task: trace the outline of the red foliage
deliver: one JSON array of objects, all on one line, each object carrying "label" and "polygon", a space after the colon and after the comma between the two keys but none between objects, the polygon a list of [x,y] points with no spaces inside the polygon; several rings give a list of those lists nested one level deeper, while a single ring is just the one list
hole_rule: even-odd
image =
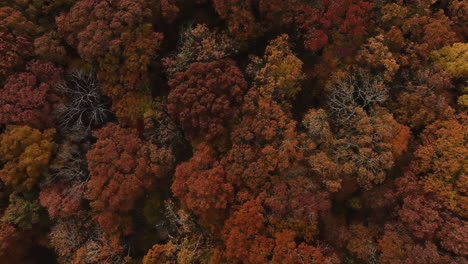
[{"label": "red foliage", "polygon": [[148,67],[163,37],[161,33],[154,32],[151,23],[151,7],[152,1],[138,0],[119,0],[101,1],[97,3],[93,0],[80,0],[75,3],[68,13],[64,13],[56,18],[59,33],[63,35],[68,44],[76,48],[82,59],[94,65],[99,64],[98,77],[102,84],[103,93],[113,99],[113,108],[123,123],[134,124],[137,118],[142,118],[141,110],[146,95],[143,90],[144,83],[148,78]]},{"label": "red foliage", "polygon": [[30,239],[28,235],[18,230],[14,227],[4,222],[0,222],[0,258],[2,262],[9,263],[21,263],[27,252],[30,246]]},{"label": "red foliage", "polygon": [[185,72],[174,74],[172,79],[169,81],[169,85],[172,89],[168,99],[169,101],[168,109],[170,114],[181,123],[185,131],[186,136],[190,139],[194,139],[198,137],[209,141],[222,134],[229,122],[238,117],[239,113],[239,105],[242,101],[242,98],[247,87],[247,83],[244,79],[243,75],[232,60],[220,60],[215,62],[205,63],[192,63]]},{"label": "red foliage", "polygon": [[131,32],[139,26],[147,21],[151,15],[151,11],[148,7],[148,3],[143,0],[132,1],[124,0],[101,1],[97,3],[93,0],[80,0],[75,3],[68,13],[64,13],[57,17],[56,20],[59,32],[64,36],[67,43],[77,48],[81,58],[90,62],[95,62],[98,58],[103,56],[108,52],[114,52],[123,48],[121,47],[131,40]]},{"label": "red foliage", "polygon": [[263,215],[264,210],[259,199],[255,199],[245,203],[240,207],[238,211],[234,212],[224,225],[223,238],[226,248],[225,254],[227,259],[234,262],[239,261],[243,261],[246,263],[266,263],[269,255],[274,246],[274,240],[261,234],[265,229],[265,222],[266,220]]},{"label": "red foliage", "polygon": [[125,222],[129,219],[124,215],[134,208],[136,200],[142,196],[146,190],[150,188],[154,185],[156,177],[153,173],[150,161],[149,150],[137,136],[137,132],[133,130],[122,128],[114,124],[109,124],[94,133],[98,140],[87,154],[88,166],[91,176],[86,185],[85,197],[91,201],[91,206],[97,214],[96,219],[105,231],[112,233],[119,231],[125,234],[129,233],[132,228]]},{"label": "red foliage", "polygon": [[54,90],[54,85],[61,79],[61,70],[50,63],[43,63],[36,61],[29,64],[26,72],[14,74],[7,79],[4,88],[0,90],[0,124],[6,124],[27,125],[41,129],[53,126],[53,111],[58,105],[59,99],[57,94]]},{"label": "red foliage", "polygon": [[296,244],[297,233],[280,227],[276,229],[271,227],[265,216],[266,211],[262,205],[262,200],[261,196],[243,204],[231,216],[225,223],[222,233],[222,237],[226,248],[224,254],[226,260],[230,262],[255,263],[333,263],[338,261],[335,255],[328,255],[327,250],[304,243]]},{"label": "red foliage", "polygon": [[32,38],[37,31],[37,27],[29,21],[18,11],[9,7],[0,7],[0,81],[10,74],[22,69],[22,68],[27,61],[29,57],[33,55]]},{"label": "red foliage", "polygon": [[69,186],[60,183],[47,187],[42,187],[39,197],[40,204],[47,209],[48,213],[51,218],[55,218],[59,217],[64,218],[72,216],[76,214],[80,209],[84,188],[84,184],[76,184]]},{"label": "red foliage", "polygon": [[180,10],[178,6],[177,5],[178,0],[152,0],[152,2],[151,6],[155,9],[156,17],[158,19],[162,18],[162,22],[163,21],[170,24],[174,22],[178,15]]},{"label": "red foliage", "polygon": [[435,234],[435,231],[439,228],[442,223],[442,219],[439,214],[438,210],[440,206],[432,201],[426,200],[423,196],[419,196],[413,197],[411,196],[404,199],[404,204],[402,208],[399,212],[400,217],[401,221],[407,225],[409,230],[411,230],[413,235],[418,238],[428,240],[432,240]]},{"label": "red foliage", "polygon": [[226,182],[224,170],[217,161],[217,157],[213,149],[203,142],[198,147],[193,157],[187,162],[180,164],[177,168],[174,176],[175,178],[171,188],[175,196],[179,198],[184,206],[194,211],[200,218],[203,223],[213,223],[214,221],[223,217],[222,211],[233,201],[233,188],[230,184]]},{"label": "red foliage", "polygon": [[257,21],[256,22],[255,16],[253,13],[253,9],[256,8],[254,1],[250,0],[213,0],[213,6],[216,11],[221,18],[227,21],[229,31],[233,36],[237,36],[242,39],[246,39],[251,38],[257,35],[262,29]]},{"label": "red foliage", "polygon": [[318,8],[307,6],[303,6],[301,11],[297,18],[300,27],[306,31],[306,36],[305,47],[313,51],[317,51],[323,48],[329,42],[329,38],[336,32],[343,34],[348,38],[348,43],[353,44],[354,40],[366,34],[367,28],[372,24],[371,15],[372,4],[363,0],[342,0],[338,1],[324,0],[320,0]]}]

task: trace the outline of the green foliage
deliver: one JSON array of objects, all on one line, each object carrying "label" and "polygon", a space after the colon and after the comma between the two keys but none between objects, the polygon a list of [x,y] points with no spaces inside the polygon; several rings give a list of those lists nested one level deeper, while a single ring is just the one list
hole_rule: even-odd
[{"label": "green foliage", "polygon": [[1,220],[2,221],[16,226],[21,229],[32,229],[33,225],[39,223],[39,214],[40,206],[37,200],[33,200],[32,197],[26,197],[23,195],[15,192],[10,195],[9,200],[9,204]]}]

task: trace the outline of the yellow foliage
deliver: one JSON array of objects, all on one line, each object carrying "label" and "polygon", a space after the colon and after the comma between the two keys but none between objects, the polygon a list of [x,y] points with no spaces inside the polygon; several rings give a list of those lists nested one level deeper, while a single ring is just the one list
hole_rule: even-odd
[{"label": "yellow foliage", "polygon": [[398,70],[399,66],[389,49],[384,43],[384,35],[380,35],[369,39],[367,44],[364,45],[358,53],[357,60],[364,65],[378,70],[382,72],[383,76],[386,81],[391,81]]},{"label": "yellow foliage", "polygon": [[260,86],[269,92],[275,93],[275,91],[284,99],[288,100],[293,99],[301,89],[301,82],[305,77],[302,71],[303,62],[293,54],[289,44],[289,39],[288,35],[284,34],[270,42],[266,48],[265,53],[262,59],[258,58],[252,58],[252,64],[248,66],[248,71],[255,76],[255,81],[259,87]]},{"label": "yellow foliage", "polygon": [[4,183],[11,186],[17,191],[21,192],[31,190],[37,182],[42,174],[46,171],[53,150],[55,145],[53,141],[55,133],[55,129],[51,129],[47,130],[42,133],[38,130],[27,126],[7,126],[6,130],[0,137],[0,147],[1,161],[6,163],[4,167],[0,172],[0,177]]},{"label": "yellow foliage", "polygon": [[468,77],[468,43],[455,43],[451,46],[447,46],[437,51],[432,52],[433,59],[438,62],[441,66],[443,70],[450,72],[454,78],[463,78]]},{"label": "yellow foliage", "polygon": [[463,106],[464,107],[468,107],[468,94],[467,94],[460,96],[457,101],[459,105]]}]

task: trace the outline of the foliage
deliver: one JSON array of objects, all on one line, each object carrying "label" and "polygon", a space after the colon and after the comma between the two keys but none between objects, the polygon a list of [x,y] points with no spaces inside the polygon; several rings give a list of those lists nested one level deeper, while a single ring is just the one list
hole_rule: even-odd
[{"label": "foliage", "polygon": [[342,0],[338,1],[320,0],[317,7],[305,5],[301,8],[298,18],[299,27],[305,31],[305,39],[304,46],[308,49],[314,51],[319,51],[329,43],[332,37],[334,32],[345,35],[350,45],[354,44],[355,40],[367,33],[366,26],[372,25],[372,3],[361,0]]},{"label": "foliage", "polygon": [[281,35],[269,43],[262,58],[253,57],[251,65],[248,66],[247,71],[252,75],[256,86],[270,86],[266,89],[272,90],[274,98],[279,97],[281,102],[294,99],[296,95],[301,89],[301,82],[304,78],[302,71],[302,61],[295,56],[292,51],[289,43],[289,39],[288,35]]},{"label": "foliage", "polygon": [[1,161],[6,163],[1,170],[1,178],[4,183],[19,192],[28,191],[35,187],[41,176],[47,172],[50,159],[55,145],[53,141],[55,133],[55,129],[50,129],[43,132],[27,126],[7,126],[6,131],[0,135],[0,145]]},{"label": "foliage", "polygon": [[142,196],[146,190],[154,186],[156,178],[161,175],[154,175],[151,165],[148,147],[138,138],[135,130],[131,129],[122,128],[115,124],[111,123],[93,133],[97,141],[87,154],[88,166],[90,174],[90,178],[86,185],[85,198],[89,200],[92,208],[96,213],[95,217],[104,231],[111,233],[117,233],[129,234],[131,231],[131,225],[128,212],[134,208],[136,200]]},{"label": "foliage", "polygon": [[194,28],[190,27],[185,30],[181,33],[180,41],[177,54],[163,59],[163,63],[168,73],[171,74],[185,71],[192,62],[209,62],[222,59],[231,55],[237,53],[236,42],[231,38],[222,32],[212,32],[205,24],[197,24]]},{"label": "foliage", "polygon": [[423,264],[468,263],[467,115],[468,105],[467,65],[468,1],[456,0],[381,1],[351,0],[0,0],[0,263],[143,264],[166,263],[304,264],[320,263]]},{"label": "foliage", "polygon": [[48,128],[53,126],[53,117],[54,111],[57,107],[59,100],[58,94],[53,88],[56,83],[61,79],[61,70],[50,63],[43,63],[36,61],[28,65],[28,72],[19,73],[12,75],[6,80],[4,88],[0,92],[0,124],[28,125],[32,127],[41,129]]},{"label": "foliage", "polygon": [[209,141],[222,134],[229,122],[238,117],[239,113],[239,105],[242,101],[242,97],[247,88],[247,84],[241,72],[232,60],[220,60],[215,62],[203,63],[192,63],[185,72],[174,74],[168,85],[172,88],[168,98],[168,109],[171,116],[180,122],[188,139],[194,139],[198,137]]},{"label": "foliage", "polygon": [[27,61],[33,54],[33,37],[38,33],[38,27],[29,21],[18,11],[9,7],[0,7],[0,81],[2,81],[9,75],[23,68]]},{"label": "foliage", "polygon": [[16,193],[11,193],[9,199],[9,205],[0,221],[2,221],[14,225],[21,229],[31,229],[33,225],[38,223],[39,219],[39,211],[40,207],[38,202],[24,197],[20,194]]},{"label": "foliage", "polygon": [[17,229],[13,226],[4,222],[0,222],[0,258],[4,261],[10,262],[14,263],[23,261],[31,244],[31,240],[29,236],[25,233]]},{"label": "foliage", "polygon": [[441,49],[433,52],[434,61],[435,60],[441,64],[442,69],[451,73],[454,78],[466,78],[468,75],[468,67],[466,63],[468,59],[468,45],[465,43],[455,43],[451,46],[448,46]]},{"label": "foliage", "polygon": [[184,206],[194,211],[200,217],[200,221],[210,223],[223,216],[222,210],[227,208],[228,204],[233,201],[233,189],[232,185],[226,182],[224,169],[216,160],[216,155],[213,150],[206,143],[201,143],[198,147],[193,157],[189,161],[178,166],[174,175],[174,181],[171,188],[175,197],[178,197]]}]

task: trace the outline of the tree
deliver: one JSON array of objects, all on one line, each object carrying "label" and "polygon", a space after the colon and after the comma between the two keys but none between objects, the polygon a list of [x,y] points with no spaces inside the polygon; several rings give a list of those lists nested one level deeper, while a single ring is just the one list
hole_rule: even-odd
[{"label": "tree", "polygon": [[100,94],[100,85],[93,72],[86,73],[82,71],[78,70],[68,74],[66,79],[57,85],[57,89],[67,97],[68,101],[58,109],[58,120],[61,127],[73,130],[89,130],[93,127],[104,124],[111,114],[108,108],[110,102],[105,97]]},{"label": "tree", "polygon": [[83,197],[84,185],[82,184],[75,184],[71,186],[68,186],[62,183],[57,183],[57,184],[42,187],[39,197],[39,201],[41,205],[47,209],[49,215],[52,219],[60,217],[63,218],[69,217],[74,215],[80,211]]},{"label": "tree", "polygon": [[154,264],[158,263],[173,264],[188,264],[196,262],[205,263],[209,263],[218,260],[213,260],[213,251],[212,236],[203,231],[196,223],[189,213],[183,209],[176,209],[174,202],[170,200],[164,201],[165,207],[163,219],[164,219],[162,227],[165,231],[169,233],[168,241],[163,244],[154,244],[147,252],[143,259],[143,264]]},{"label": "tree", "polygon": [[152,0],[152,2],[151,6],[153,7],[154,11],[156,14],[157,19],[169,24],[173,23],[179,14],[180,10],[178,6],[177,5],[178,1],[176,0]]},{"label": "tree", "polygon": [[1,161],[6,163],[0,171],[0,177],[5,184],[13,187],[13,189],[19,192],[29,191],[35,186],[42,174],[48,170],[48,165],[55,145],[53,141],[55,133],[55,129],[50,129],[43,132],[26,126],[7,126],[6,131],[0,135],[0,145]]},{"label": "tree", "polygon": [[0,90],[0,124],[28,125],[39,129],[48,128],[53,126],[53,114],[60,100],[58,93],[53,88],[56,83],[61,79],[61,69],[57,68],[51,63],[42,63],[38,61],[34,61],[27,66],[28,71],[12,75],[6,80],[4,88]]},{"label": "tree", "polygon": [[66,50],[62,43],[60,36],[57,31],[51,31],[44,34],[34,39],[34,53],[39,59],[56,63],[60,64],[64,64],[67,60],[66,54],[67,56]]},{"label": "tree", "polygon": [[355,116],[356,112],[359,108],[364,109],[377,105],[387,100],[388,96],[388,88],[379,77],[375,78],[365,71],[359,69],[355,72],[347,73],[339,72],[335,73],[328,83],[326,88],[329,94],[328,104],[329,112],[334,116],[334,121],[340,124],[347,123]]},{"label": "tree", "polygon": [[197,24],[194,28],[190,27],[186,29],[181,33],[180,42],[178,48],[177,54],[173,56],[164,58],[162,61],[169,75],[187,70],[190,64],[194,62],[209,62],[219,60],[230,56],[237,53],[237,42],[223,32],[212,31],[205,24]]},{"label": "tree", "polygon": [[365,226],[361,224],[354,224],[349,227],[349,239],[347,243],[347,249],[354,255],[359,259],[364,261],[367,263],[377,263],[377,249],[374,241],[375,231],[370,228]]},{"label": "tree", "polygon": [[247,83],[244,79],[243,75],[232,60],[220,60],[215,62],[203,63],[192,63],[185,72],[174,74],[172,79],[168,82],[171,89],[168,99],[168,109],[171,116],[180,122],[188,139],[200,138],[209,141],[222,134],[231,121],[238,117],[239,113],[239,106],[242,102],[243,96],[247,88]]},{"label": "tree", "polygon": [[309,151],[308,157],[306,159],[311,170],[314,175],[318,175],[326,189],[331,192],[337,192],[341,187],[342,180],[339,174],[339,167],[334,158],[332,153],[333,149],[333,144],[335,141],[332,129],[330,117],[326,110],[322,109],[310,109],[305,115],[301,124],[307,129],[306,136],[312,140],[314,145]]},{"label": "tree", "polygon": [[297,15],[298,26],[305,31],[305,39],[304,46],[308,49],[314,51],[319,51],[328,44],[335,33],[345,35],[348,43],[352,46],[356,44],[356,40],[363,36],[367,33],[366,25],[368,26],[373,23],[372,19],[372,3],[361,0],[342,0],[338,1],[320,0],[318,9],[308,5],[303,5],[298,16]]},{"label": "tree", "polygon": [[269,238],[262,234],[264,232],[266,220],[263,215],[263,209],[260,199],[255,199],[242,204],[239,210],[235,211],[225,223],[222,233],[223,240],[226,247],[225,254],[227,260],[233,262],[243,261],[245,263],[264,263],[268,262],[268,257],[274,246],[274,239]]},{"label": "tree", "polygon": [[400,209],[399,214],[401,221],[406,224],[412,235],[417,238],[422,239],[429,241],[433,241],[434,239],[435,233],[440,227],[443,221],[438,211],[441,206],[433,201],[426,199],[422,196],[409,196],[404,199],[404,203],[402,208]]},{"label": "tree", "polygon": [[416,243],[404,232],[398,232],[401,226],[388,224],[385,228],[385,232],[381,240],[379,240],[379,248],[383,251],[379,258],[380,263],[415,263],[419,264],[428,263],[432,264],[441,263],[451,263],[464,262],[467,260],[452,258],[447,255],[442,255],[434,243],[427,241],[421,245]]},{"label": "tree", "polygon": [[173,244],[171,243],[173,242],[167,242],[169,243],[163,245],[155,244],[147,253],[144,257],[142,263],[145,264],[155,264],[159,263],[164,264],[175,264],[177,260],[176,252],[177,250],[177,246]]},{"label": "tree", "polygon": [[148,96],[144,89],[144,85],[148,78],[148,68],[152,59],[156,55],[156,51],[163,37],[161,33],[154,32],[151,25],[151,1],[137,0],[139,1],[117,0],[107,1],[96,3],[92,0],[80,0],[75,3],[68,13],[64,13],[56,18],[59,33],[63,35],[68,44],[77,49],[81,58],[90,63],[99,67],[97,75],[102,84],[102,92],[113,99],[113,108],[123,123],[135,124],[137,118],[142,118],[141,108]]},{"label": "tree", "polygon": [[[382,251],[381,258],[383,263],[466,263],[466,243],[467,237],[463,235],[466,213],[465,205],[467,196],[461,191],[465,177],[463,170],[463,165],[466,158],[465,149],[466,139],[464,126],[466,117],[463,113],[448,120],[439,120],[426,127],[420,136],[421,142],[415,151],[415,157],[402,177],[396,179],[396,194],[402,205],[395,208],[399,216],[396,223],[387,226],[383,237],[379,242]],[[439,252],[451,252],[443,255]]]},{"label": "tree", "polygon": [[338,261],[336,255],[323,248],[310,245],[303,242],[299,244],[296,243],[297,235],[294,231],[280,228],[275,229],[268,225],[265,215],[266,211],[262,205],[262,199],[261,196],[253,200],[248,201],[241,205],[237,211],[233,212],[230,218],[226,221],[222,231],[222,237],[225,247],[224,256],[227,262],[258,263],[333,263]]},{"label": "tree", "polygon": [[83,209],[81,206],[86,183],[89,178],[89,173],[87,169],[86,153],[89,149],[90,145],[89,138],[83,133],[78,132],[74,133],[69,133],[63,137],[61,141],[56,148],[54,157],[51,161],[49,166],[50,172],[43,179],[40,185],[41,189],[39,195],[39,201],[41,205],[47,209],[50,218],[54,219],[61,218],[66,218],[80,213]]},{"label": "tree", "polygon": [[310,109],[305,115],[302,122],[303,126],[307,129],[307,135],[313,138],[317,144],[325,144],[329,143],[333,136],[330,123],[328,120],[329,118],[326,110],[322,109]]},{"label": "tree", "polygon": [[[232,148],[223,159],[220,163],[224,166],[227,176],[228,181],[238,188],[245,188],[254,194],[258,194],[263,188],[264,184],[270,181],[272,177],[279,176],[283,174],[295,174],[294,170],[298,168],[296,165],[304,158],[304,149],[308,149],[308,143],[304,138],[304,136],[296,131],[296,122],[289,117],[283,110],[281,106],[272,99],[271,93],[268,93],[264,96],[258,94],[263,90],[251,89],[246,96],[244,104],[242,108],[242,117],[241,121],[231,133]],[[303,145],[298,144],[303,141]]]},{"label": "tree", "polygon": [[363,46],[359,51],[357,57],[357,61],[361,63],[365,67],[371,68],[377,74],[382,74],[385,81],[390,82],[392,81],[399,68],[399,66],[393,56],[388,47],[384,43],[385,40],[383,35],[379,35],[374,38],[369,38],[368,43]]},{"label": "tree", "polygon": [[453,24],[453,28],[458,34],[466,37],[466,23],[465,23],[467,15],[467,9],[468,11],[467,5],[468,4],[463,1],[451,1],[449,4],[448,8],[448,12],[450,19],[451,20]]},{"label": "tree", "polygon": [[342,172],[348,175],[355,175],[360,186],[366,189],[370,189],[373,185],[382,183],[386,179],[386,174],[393,166],[395,161],[402,152],[407,147],[409,130],[395,121],[392,115],[381,108],[377,108],[370,115],[366,115],[362,109],[358,108],[356,112],[356,116],[350,120],[350,125],[339,130],[338,134],[334,143],[335,158]]},{"label": "tree", "polygon": [[33,38],[38,31],[38,28],[24,17],[19,11],[9,7],[0,7],[0,82],[3,82],[7,76],[17,71],[22,69],[28,60],[33,54],[33,46],[32,44]]},{"label": "tree", "polygon": [[294,237],[299,239],[307,243],[311,243],[316,240],[319,233],[319,223],[320,217],[331,209],[331,202],[329,198],[329,193],[321,188],[321,185],[315,182],[317,180],[310,177],[300,176],[285,179],[281,181],[273,181],[264,202],[264,207],[267,213],[266,217],[268,221],[268,225],[280,229],[287,229],[295,232]]},{"label": "tree", "polygon": [[238,38],[242,39],[246,39],[253,38],[259,34],[263,30],[260,26],[253,13],[254,8],[257,8],[255,3],[251,0],[213,0],[212,3],[215,10],[219,16],[227,22],[229,31],[232,36],[240,37]]},{"label": "tree", "polygon": [[404,85],[406,86],[396,94],[395,99],[389,103],[389,109],[394,113],[396,120],[403,124],[408,126],[416,131],[420,131],[427,125],[438,119],[446,119],[453,115],[454,110],[451,106],[451,95],[446,92],[454,87],[450,80],[448,74],[439,72],[429,69],[423,71],[419,71],[415,74],[413,73],[414,79]]},{"label": "tree", "polygon": [[136,200],[143,196],[145,191],[153,187],[157,178],[161,175],[155,175],[152,170],[149,149],[137,135],[136,131],[132,129],[122,128],[115,124],[111,123],[93,133],[97,141],[86,155],[88,162],[88,167],[90,174],[90,178],[86,185],[85,198],[90,199],[92,209],[96,213],[95,217],[103,230],[109,233],[114,233],[129,234],[131,230],[130,219],[128,213],[134,208]]},{"label": "tree", "polygon": [[122,52],[126,45],[132,41],[131,37],[131,33],[140,26],[147,22],[151,15],[149,4],[141,0],[136,1],[116,0],[102,2],[98,3],[92,0],[81,0],[75,2],[69,11],[60,15],[56,19],[59,33],[63,35],[68,44],[77,48],[80,57],[89,62],[95,62],[100,58],[104,57],[107,52],[117,51]]},{"label": "tree", "polygon": [[99,64],[100,70],[97,75],[102,84],[102,92],[113,99],[113,109],[121,120],[121,123],[134,125],[137,119],[142,119],[146,106],[151,100],[149,87],[149,70],[150,64],[154,59],[162,41],[163,35],[160,33],[153,32],[151,24],[146,23],[135,29],[130,35],[129,39],[133,41],[128,43],[120,50],[112,50],[99,60]]},{"label": "tree", "polygon": [[255,86],[269,86],[269,88],[264,87],[263,89],[268,89],[272,91],[275,98],[279,97],[277,100],[283,104],[287,105],[289,100],[293,100],[298,92],[301,90],[301,82],[304,78],[304,74],[302,72],[302,61],[294,55],[289,43],[289,39],[288,35],[284,34],[275,39],[270,41],[264,52],[263,58],[253,57],[250,65],[248,66],[247,71],[253,78]]},{"label": "tree", "polygon": [[452,75],[450,76],[455,79],[455,81],[459,80],[458,88],[462,94],[457,100],[460,106],[467,108],[468,104],[468,89],[463,79],[468,77],[468,68],[465,63],[468,59],[468,45],[465,43],[455,43],[451,46],[447,46],[437,51],[433,51],[432,54],[433,59],[441,66],[443,70],[448,72]]},{"label": "tree", "polygon": [[0,259],[8,263],[19,263],[23,261],[31,245],[31,240],[29,235],[23,232],[18,230],[13,226],[4,222],[0,222]]},{"label": "tree", "polygon": [[109,263],[124,264],[130,261],[129,257],[124,255],[124,248],[118,242],[109,237],[100,229],[90,223],[80,215],[75,216],[77,217],[64,220],[60,220],[52,228],[48,236],[51,245],[54,249],[58,256],[58,260],[64,263],[78,264],[85,263],[92,263],[105,264]]},{"label": "tree", "polygon": [[439,10],[433,14],[429,14],[427,16],[415,14],[404,21],[402,28],[403,34],[409,35],[409,39],[419,44],[415,48],[427,54],[428,51],[438,49],[456,42],[457,38],[455,33],[450,29],[451,22],[448,17],[445,16],[443,10]]},{"label": "tree", "polygon": [[38,24],[50,27],[51,21],[58,13],[64,10],[73,4],[73,0],[12,0],[5,4],[13,8],[22,12],[28,19],[32,21],[36,24]]},{"label": "tree", "polygon": [[31,197],[25,197],[19,193],[13,192],[15,193],[10,194],[8,207],[5,211],[1,221],[11,224],[23,230],[30,229],[39,222],[39,212],[40,208],[39,204],[36,200],[32,200]]},{"label": "tree", "polygon": [[422,177],[421,182],[425,192],[433,194],[438,202],[442,203],[445,207],[461,215],[466,215],[466,196],[464,193],[464,182],[466,178],[464,170],[467,155],[466,142],[466,114],[461,114],[448,120],[439,120],[428,126],[421,135],[422,144],[415,152],[415,158],[412,164],[412,171],[418,176]]},{"label": "tree", "polygon": [[468,68],[465,63],[468,59],[468,44],[464,43],[455,43],[451,46],[447,46],[437,51],[432,52],[434,60],[438,62],[441,66],[443,70],[450,72],[453,78],[464,78],[468,76]]},{"label": "tree", "polygon": [[[156,109],[146,112],[144,116],[144,136],[151,144],[152,153],[157,154],[156,151],[160,154],[165,153],[169,154],[163,160],[168,161],[161,163],[168,165],[170,171],[175,166],[175,161],[180,159],[190,152],[189,142],[185,140],[182,129],[168,113],[167,104],[159,104]],[[169,165],[169,160],[173,163]]]},{"label": "tree", "polygon": [[201,223],[213,224],[217,220],[223,218],[223,212],[233,200],[233,186],[226,181],[224,169],[217,160],[217,156],[214,150],[204,142],[197,146],[197,150],[194,155],[190,160],[179,165],[175,171],[174,180],[171,188],[175,196],[179,198],[184,206],[194,211],[200,218]]},{"label": "tree", "polygon": [[289,0],[285,1],[279,0],[259,0],[258,3],[258,8],[260,15],[262,26],[270,31],[276,32],[291,28],[295,21],[295,17],[299,10],[303,1],[299,0]]}]

